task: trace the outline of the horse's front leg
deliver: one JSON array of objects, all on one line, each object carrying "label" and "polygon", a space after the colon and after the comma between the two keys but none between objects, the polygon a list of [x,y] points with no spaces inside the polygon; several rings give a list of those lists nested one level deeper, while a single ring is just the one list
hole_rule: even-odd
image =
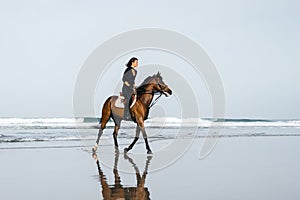
[{"label": "horse's front leg", "polygon": [[149,145],[148,141],[147,136],[144,125],[144,121],[141,119],[140,118],[137,122],[138,125],[137,128],[138,133],[135,138],[131,145],[126,149],[125,148],[125,152],[127,149],[127,151],[131,149],[138,139],[139,132],[141,131],[143,135],[143,139],[144,138],[147,151],[148,154],[152,154],[152,152]]},{"label": "horse's front leg", "polygon": [[140,128],[142,132],[144,140],[145,140],[146,150],[147,148],[147,154],[152,154],[152,152],[149,145],[146,132],[145,129],[144,124],[144,122]]},{"label": "horse's front leg", "polygon": [[133,141],[128,147],[124,149],[125,154],[126,153],[133,148],[133,147],[138,140],[139,138],[140,132],[140,128],[137,124],[136,130],[136,134],[135,137]]}]

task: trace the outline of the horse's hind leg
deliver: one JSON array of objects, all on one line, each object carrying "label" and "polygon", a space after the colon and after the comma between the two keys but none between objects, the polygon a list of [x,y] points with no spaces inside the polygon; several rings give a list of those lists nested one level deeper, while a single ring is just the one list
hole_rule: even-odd
[{"label": "horse's hind leg", "polygon": [[113,135],[115,148],[118,148],[118,144],[117,139],[118,132],[120,128],[118,125],[115,125]]},{"label": "horse's hind leg", "polygon": [[118,147],[118,141],[117,140],[118,132],[120,128],[120,124],[121,120],[120,119],[116,119],[113,117],[115,124],[113,135],[114,140],[114,144],[117,151]]},{"label": "horse's hind leg", "polygon": [[98,134],[96,141],[96,143],[92,149],[94,153],[95,152],[97,151],[100,138],[102,135],[107,123],[111,116],[110,103],[110,97],[104,104],[102,111],[101,125],[99,129]]},{"label": "horse's hind leg", "polygon": [[92,149],[94,153],[95,152],[97,151],[100,139],[101,135],[102,137],[103,131],[105,128],[108,121],[109,120],[105,120],[105,122],[102,117],[102,120],[101,125],[99,129],[98,134],[96,141],[96,143]]}]

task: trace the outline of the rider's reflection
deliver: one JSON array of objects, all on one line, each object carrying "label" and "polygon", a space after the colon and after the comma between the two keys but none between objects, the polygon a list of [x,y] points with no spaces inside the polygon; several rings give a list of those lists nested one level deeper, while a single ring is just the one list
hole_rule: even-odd
[{"label": "rider's reflection", "polygon": [[109,185],[107,181],[106,177],[102,170],[96,153],[93,154],[94,159],[95,158],[99,174],[99,179],[101,184],[102,190],[103,199],[106,200],[120,199],[131,200],[146,200],[150,199],[150,194],[148,188],[145,188],[145,182],[149,164],[150,164],[150,160],[152,159],[152,156],[148,156],[146,162],[145,168],[143,174],[141,175],[139,170],[133,159],[131,158],[126,154],[124,154],[124,158],[129,161],[129,162],[133,167],[135,171],[136,175],[136,182],[137,180],[136,186],[130,187],[124,187],[121,183],[121,179],[119,175],[118,168],[119,152],[115,153],[115,159],[113,172],[114,176],[114,181],[115,181],[113,185]]}]

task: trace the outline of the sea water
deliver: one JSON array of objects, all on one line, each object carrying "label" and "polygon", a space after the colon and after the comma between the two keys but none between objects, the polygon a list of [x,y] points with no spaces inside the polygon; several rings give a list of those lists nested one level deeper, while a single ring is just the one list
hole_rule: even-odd
[{"label": "sea water", "polygon": [[[186,138],[191,137],[195,138],[202,137],[232,137],[281,136],[300,136],[300,120],[272,120],[244,119],[226,119],[222,120],[190,118],[185,119],[173,118],[155,118],[144,121],[149,140],[166,139],[173,139],[177,137],[182,137]],[[70,141],[91,140],[95,140],[97,136],[99,125],[99,118],[85,118],[0,118],[0,143],[11,143],[40,142],[47,143],[64,141],[65,142]],[[118,138],[125,138],[129,139],[134,137],[136,124],[132,122],[123,121],[119,133]],[[109,121],[104,132],[103,137],[110,138],[112,134],[114,125],[113,121]]]}]

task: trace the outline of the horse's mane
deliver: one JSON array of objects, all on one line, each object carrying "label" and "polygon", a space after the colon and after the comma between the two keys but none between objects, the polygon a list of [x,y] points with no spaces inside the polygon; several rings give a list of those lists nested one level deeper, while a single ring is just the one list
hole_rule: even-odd
[{"label": "horse's mane", "polygon": [[146,78],[144,80],[137,88],[137,92],[140,93],[144,92],[146,91],[146,87],[148,86],[150,81],[154,78],[158,77],[158,78],[162,79],[162,78],[159,72],[158,73],[151,76],[149,76]]},{"label": "horse's mane", "polygon": [[149,76],[146,78],[145,79],[137,88],[137,91],[144,91],[146,86],[148,85],[150,81],[153,77],[154,76]]}]

